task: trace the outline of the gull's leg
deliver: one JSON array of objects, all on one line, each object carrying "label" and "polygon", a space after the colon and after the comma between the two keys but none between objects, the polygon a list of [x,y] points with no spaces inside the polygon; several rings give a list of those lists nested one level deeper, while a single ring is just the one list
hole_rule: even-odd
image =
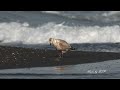
[{"label": "gull's leg", "polygon": [[62,55],[62,51],[59,50],[58,53],[58,54],[61,59]]},{"label": "gull's leg", "polygon": [[63,58],[63,54],[67,52],[65,51],[61,51],[61,55]]},{"label": "gull's leg", "polygon": [[64,53],[62,51],[61,56],[62,58]]},{"label": "gull's leg", "polygon": [[63,52],[61,50],[60,54],[60,58],[64,57],[63,56]]}]

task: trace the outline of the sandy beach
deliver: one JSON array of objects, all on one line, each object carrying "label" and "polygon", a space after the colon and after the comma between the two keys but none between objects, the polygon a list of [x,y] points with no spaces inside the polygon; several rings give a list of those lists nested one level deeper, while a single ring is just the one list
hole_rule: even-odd
[{"label": "sandy beach", "polygon": [[90,52],[84,51],[85,52],[81,51],[72,51],[65,54],[63,58],[59,58],[57,52],[58,51],[52,50],[44,50],[40,49],[26,48],[18,47],[4,46],[0,46],[0,69],[10,69],[21,68],[38,67],[56,66],[69,65],[74,65],[88,63],[92,63],[105,61],[112,60],[120,59],[120,53],[104,52],[92,52],[88,51]]}]

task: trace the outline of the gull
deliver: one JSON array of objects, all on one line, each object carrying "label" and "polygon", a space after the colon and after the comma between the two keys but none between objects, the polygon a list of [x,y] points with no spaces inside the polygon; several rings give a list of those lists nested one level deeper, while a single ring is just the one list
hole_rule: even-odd
[{"label": "gull", "polygon": [[74,48],[64,40],[61,39],[49,38],[49,42],[51,46],[52,44],[56,49],[56,50],[60,52],[59,56],[62,57],[63,57],[63,54],[69,51],[74,50],[76,49]]}]

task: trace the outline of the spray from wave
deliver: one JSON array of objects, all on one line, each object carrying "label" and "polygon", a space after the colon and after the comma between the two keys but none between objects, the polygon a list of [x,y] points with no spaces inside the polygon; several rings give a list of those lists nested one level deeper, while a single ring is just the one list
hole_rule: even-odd
[{"label": "spray from wave", "polygon": [[98,26],[65,26],[64,23],[58,24],[57,24],[53,22],[48,23],[41,26],[35,27],[31,27],[30,28],[29,23],[21,23],[15,22],[12,22],[8,23],[0,23],[0,41],[4,41],[1,43],[11,43],[16,42],[16,43],[20,42],[24,44],[35,44],[48,43],[48,40],[50,37],[63,39],[69,42],[70,43],[103,43],[112,42],[112,43],[116,42],[120,42],[120,27],[119,25],[107,26],[102,27]]}]

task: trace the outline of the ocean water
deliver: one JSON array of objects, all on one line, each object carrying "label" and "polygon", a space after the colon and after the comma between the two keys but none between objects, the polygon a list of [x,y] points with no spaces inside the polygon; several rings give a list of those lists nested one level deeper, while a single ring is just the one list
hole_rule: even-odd
[{"label": "ocean water", "polygon": [[[120,52],[120,11],[0,11],[0,45],[4,45],[4,46],[8,45],[18,47],[33,48],[54,49],[54,48],[49,46],[48,40],[50,37],[63,39],[70,43],[73,46],[79,51],[86,51],[107,52]],[[77,65],[73,65],[57,67],[48,67],[44,67],[17,69],[0,70],[0,78],[53,78],[64,78],[84,78],[82,79],[88,78],[92,79],[93,78],[120,78],[119,69],[120,61],[118,60],[113,60],[115,61],[110,60],[110,61],[101,62]]]}]

